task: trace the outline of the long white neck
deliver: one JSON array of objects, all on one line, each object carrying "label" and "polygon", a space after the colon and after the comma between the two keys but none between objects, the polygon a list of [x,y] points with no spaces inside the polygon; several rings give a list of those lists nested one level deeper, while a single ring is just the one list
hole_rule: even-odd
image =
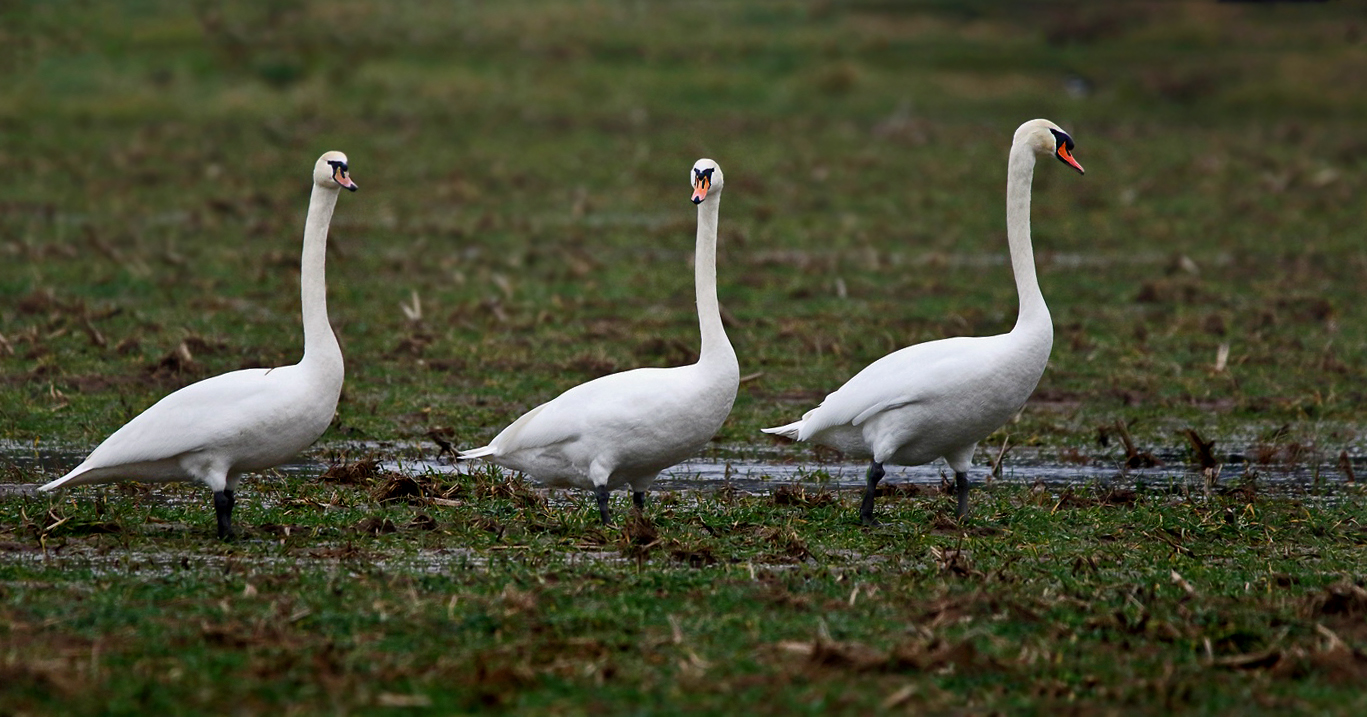
[{"label": "long white neck", "polygon": [[735,353],[726,335],[721,317],[716,284],[716,253],[718,218],[720,194],[715,194],[698,205],[698,217],[695,256],[695,289],[701,336],[700,364],[722,361],[732,364],[736,363]]},{"label": "long white neck", "polygon": [[1052,337],[1052,324],[1050,315],[1038,283],[1031,240],[1030,217],[1031,187],[1036,158],[1032,149],[1024,143],[1014,143],[1009,154],[1007,196],[1007,233],[1013,272],[1019,296],[1020,308],[1015,331],[1040,330],[1047,331]]},{"label": "long white neck", "polygon": [[301,270],[301,292],[305,349],[302,364],[317,366],[336,371],[340,375],[343,369],[343,360],[339,345],[330,325],[327,312],[325,265],[328,230],[338,196],[338,190],[320,186],[315,183],[312,192],[305,226]]}]

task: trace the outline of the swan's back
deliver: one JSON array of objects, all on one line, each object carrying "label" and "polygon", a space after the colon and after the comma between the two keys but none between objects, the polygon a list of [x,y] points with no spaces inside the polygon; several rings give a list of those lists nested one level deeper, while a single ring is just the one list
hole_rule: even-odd
[{"label": "swan's back", "polygon": [[650,438],[658,438],[669,444],[691,444],[706,441],[729,413],[735,392],[734,387],[728,392],[726,379],[712,380],[695,365],[667,368],[641,368],[605,376],[569,389],[554,399],[533,409],[509,426],[490,443],[502,454],[568,442],[585,441],[607,445],[621,441],[646,443]]},{"label": "swan's back", "polygon": [[502,465],[526,472],[542,481],[569,480],[567,472],[586,479],[590,464],[597,459],[615,467],[620,474],[655,473],[696,453],[712,437],[730,412],[738,384],[738,368],[734,377],[705,370],[696,364],[670,368],[642,368],[605,376],[574,387],[523,415],[493,439],[487,447],[462,453],[463,458],[487,457]]},{"label": "swan's back", "polygon": [[[920,424],[942,426],[955,436],[980,433],[971,426],[993,424],[983,435],[988,434],[1017,411],[1034,389],[1046,366],[1051,342],[1013,333],[984,337],[957,337],[913,345],[887,355],[869,365],[805,415],[796,427],[798,440],[822,440],[822,433],[832,433],[832,439],[848,445],[855,432],[866,435],[865,424],[879,415],[900,412],[904,424],[910,420]],[[919,430],[905,424],[898,433]],[[982,437],[974,435],[970,441],[975,442]]]},{"label": "swan's back", "polygon": [[287,460],[318,438],[330,423],[341,388],[322,385],[299,365],[270,369],[258,368],[238,370],[199,381],[167,395],[109,436],[77,468],[43,488],[107,481],[125,477],[158,480],[185,479],[189,476],[174,475],[176,458],[211,452],[232,473],[261,469]]}]

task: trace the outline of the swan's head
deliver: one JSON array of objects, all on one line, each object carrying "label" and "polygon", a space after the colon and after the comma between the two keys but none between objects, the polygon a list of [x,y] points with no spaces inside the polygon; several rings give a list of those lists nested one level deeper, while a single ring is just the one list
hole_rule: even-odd
[{"label": "swan's head", "polygon": [[724,181],[722,170],[714,160],[704,158],[697,161],[690,172],[690,182],[693,188],[692,200],[694,204],[701,204],[706,198],[720,193],[723,187]]},{"label": "swan's head", "polygon": [[1085,170],[1073,157],[1074,140],[1069,135],[1054,123],[1045,119],[1035,119],[1021,125],[1015,133],[1014,140],[1015,144],[1025,144],[1041,155],[1053,155],[1062,162],[1078,171],[1085,174]]},{"label": "swan's head", "polygon": [[350,179],[348,160],[344,153],[336,151],[328,151],[317,160],[313,174],[314,182],[319,186],[334,189],[341,187],[355,192],[359,187]]}]

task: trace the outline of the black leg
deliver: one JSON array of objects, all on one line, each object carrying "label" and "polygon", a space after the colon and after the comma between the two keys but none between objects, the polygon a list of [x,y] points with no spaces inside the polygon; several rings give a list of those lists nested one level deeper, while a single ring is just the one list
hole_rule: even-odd
[{"label": "black leg", "polygon": [[956,472],[957,511],[956,516],[961,519],[966,516],[968,509],[968,502],[969,482],[967,472]]},{"label": "black leg", "polygon": [[600,513],[602,524],[606,526],[611,525],[611,521],[609,509],[609,488],[605,485],[595,487],[595,493]]},{"label": "black leg", "polygon": [[644,491],[634,491],[632,496],[633,504],[636,510],[643,513],[645,509],[645,495]]},{"label": "black leg", "polygon": [[873,511],[877,485],[884,475],[884,468],[880,462],[872,461],[866,475],[867,485],[860,511],[861,522],[865,525],[870,526],[878,525],[878,521],[874,518]]},{"label": "black leg", "polygon": [[232,490],[217,491],[213,494],[217,520],[218,536],[220,540],[226,540],[232,535],[231,516],[235,501]]}]

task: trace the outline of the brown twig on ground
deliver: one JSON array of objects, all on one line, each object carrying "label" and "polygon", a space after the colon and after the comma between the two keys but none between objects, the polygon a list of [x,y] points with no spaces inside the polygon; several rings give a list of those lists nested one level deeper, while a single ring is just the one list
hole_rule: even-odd
[{"label": "brown twig on ground", "polygon": [[1340,469],[1344,474],[1349,485],[1355,485],[1356,481],[1355,472],[1352,465],[1351,459],[1346,450],[1340,452],[1338,465]]},{"label": "brown twig on ground", "polygon": [[996,456],[992,463],[991,468],[988,474],[987,481],[989,484],[994,479],[1001,479],[1002,464],[1005,457],[1012,446],[1009,443],[1009,436],[1005,436]]},{"label": "brown twig on ground", "polygon": [[1123,444],[1127,455],[1126,468],[1146,468],[1163,466],[1164,462],[1148,452],[1138,450],[1135,445],[1124,420],[1117,420],[1113,425]]},{"label": "brown twig on ground", "polygon": [[448,437],[450,434],[450,429],[444,428],[430,428],[426,435],[437,444],[439,451],[438,455],[439,459],[442,455],[449,455],[454,460],[458,459],[458,454]]},{"label": "brown twig on ground", "polygon": [[1222,465],[1214,457],[1213,452],[1214,440],[1206,441],[1193,429],[1187,428],[1180,432],[1190,440],[1196,459],[1200,466],[1206,495],[1209,496],[1217,482]]},{"label": "brown twig on ground", "polygon": [[1188,438],[1192,445],[1194,453],[1201,468],[1206,469],[1214,468],[1218,466],[1218,462],[1214,458],[1212,449],[1214,445],[1214,441],[1205,441],[1194,429],[1188,428],[1180,432]]}]

